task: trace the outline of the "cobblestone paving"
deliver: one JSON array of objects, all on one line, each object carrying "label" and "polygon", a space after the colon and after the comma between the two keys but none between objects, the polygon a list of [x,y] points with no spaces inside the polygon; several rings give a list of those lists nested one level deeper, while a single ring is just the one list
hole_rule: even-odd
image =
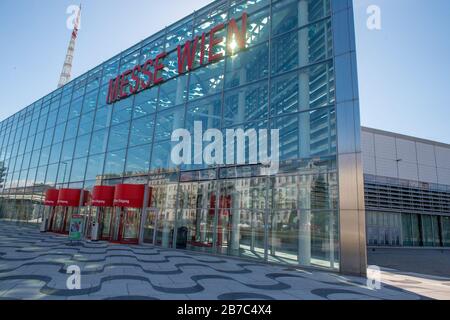
[{"label": "cobblestone paving", "polygon": [[[184,300],[199,299],[204,300],[271,299],[423,299],[423,296],[402,289],[396,286],[383,285],[381,290],[367,289],[365,278],[344,276],[329,272],[305,270],[263,264],[242,260],[150,246],[120,245],[103,242],[82,242],[77,245],[70,244],[66,237],[49,233],[41,233],[34,227],[0,222],[0,299],[163,299]],[[69,290],[66,285],[68,277],[67,268],[71,265],[78,265],[81,270],[81,290]]]}]

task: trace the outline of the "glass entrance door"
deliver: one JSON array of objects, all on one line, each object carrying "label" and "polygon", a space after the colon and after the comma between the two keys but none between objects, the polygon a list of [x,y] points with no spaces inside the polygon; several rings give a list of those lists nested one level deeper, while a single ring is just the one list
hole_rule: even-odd
[{"label": "glass entrance door", "polygon": [[144,234],[143,239],[145,243],[154,244],[156,243],[156,230],[158,215],[158,210],[155,208],[147,208],[147,212],[144,229]]},{"label": "glass entrance door", "polygon": [[113,208],[107,207],[98,207],[97,209],[98,211],[97,215],[98,214],[100,233],[100,239],[103,240],[110,240],[111,236],[111,228],[113,212]]},{"label": "glass entrance door", "polygon": [[55,210],[52,218],[50,224],[50,231],[51,231],[59,233],[68,233],[69,229],[70,220],[73,212],[72,208],[68,207],[64,207],[60,206],[61,207],[56,207],[56,210]]},{"label": "glass entrance door", "polygon": [[111,217],[111,221],[110,240],[115,242],[134,243],[138,243],[141,215],[141,209],[133,208],[125,208],[118,207],[114,208],[113,213]]}]

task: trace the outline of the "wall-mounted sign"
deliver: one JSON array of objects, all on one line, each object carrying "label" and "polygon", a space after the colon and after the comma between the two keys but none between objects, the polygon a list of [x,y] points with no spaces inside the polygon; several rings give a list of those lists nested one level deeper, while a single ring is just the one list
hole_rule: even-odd
[{"label": "wall-mounted sign", "polygon": [[[227,27],[227,45],[233,50],[240,50],[245,48],[247,25],[247,13],[242,13],[240,30],[234,17],[226,24],[222,23],[214,27],[191,40],[186,41],[183,45],[177,45],[178,63],[178,73],[182,74],[194,69],[194,62],[196,58],[198,66],[218,61],[224,57],[223,52],[216,52],[217,46],[225,41],[224,36],[218,36],[219,32]],[[127,70],[115,78],[110,80],[107,98],[107,103],[110,104],[120,100],[164,82],[162,71],[165,67],[163,59],[167,56],[167,52],[162,52],[153,59],[148,59],[144,64],[135,66],[134,68]],[[207,59],[204,58],[207,52]]]},{"label": "wall-mounted sign", "polygon": [[81,240],[82,236],[83,218],[81,215],[73,215],[70,221],[69,234],[69,240],[73,240],[78,241],[76,240]]}]

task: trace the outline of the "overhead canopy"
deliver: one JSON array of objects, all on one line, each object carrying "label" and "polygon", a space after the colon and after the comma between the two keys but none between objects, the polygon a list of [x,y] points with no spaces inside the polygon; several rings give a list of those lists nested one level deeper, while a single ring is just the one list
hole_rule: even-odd
[{"label": "overhead canopy", "polygon": [[142,208],[144,199],[145,185],[141,184],[119,184],[115,186],[114,200],[113,205],[119,207]]},{"label": "overhead canopy", "polygon": [[60,189],[57,204],[59,206],[78,207],[80,203],[81,189]]},{"label": "overhead canopy", "polygon": [[112,207],[114,203],[115,186],[94,186],[92,194],[91,204],[92,206],[103,207]]},{"label": "overhead canopy", "polygon": [[59,190],[57,189],[48,189],[45,194],[45,196],[44,205],[51,206],[56,206],[57,204],[59,194]]}]

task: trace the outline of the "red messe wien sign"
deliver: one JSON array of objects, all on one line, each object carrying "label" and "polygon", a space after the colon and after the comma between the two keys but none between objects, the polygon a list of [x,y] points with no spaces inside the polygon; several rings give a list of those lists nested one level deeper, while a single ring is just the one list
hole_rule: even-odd
[{"label": "red messe wien sign", "polygon": [[[107,103],[111,104],[117,101],[128,97],[149,88],[164,82],[165,79],[161,76],[161,72],[165,67],[163,60],[167,55],[166,51],[156,55],[156,58],[147,60],[144,64],[135,66],[135,67],[124,72],[115,78],[110,80],[107,98]],[[199,54],[199,58],[198,65],[202,65],[215,62],[223,58],[223,52],[215,53],[214,48],[225,41],[224,37],[216,34],[225,29],[226,24],[222,23],[210,29],[210,32],[205,32],[191,40],[186,41],[183,45],[177,45],[178,61],[178,73],[182,74],[194,69],[194,61]],[[232,40],[236,42],[234,44],[237,49],[244,49],[246,41],[247,14],[243,13],[241,19],[241,29],[233,17],[228,23],[227,45]],[[205,60],[205,53],[209,55]]]}]

